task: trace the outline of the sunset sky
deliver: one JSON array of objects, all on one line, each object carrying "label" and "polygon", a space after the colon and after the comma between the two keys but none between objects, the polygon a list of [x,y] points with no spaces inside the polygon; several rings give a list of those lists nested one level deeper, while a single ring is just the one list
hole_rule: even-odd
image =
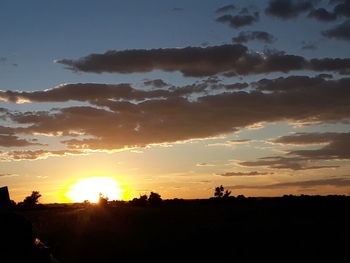
[{"label": "sunset sky", "polygon": [[273,0],[267,1],[229,0],[160,0],[100,1],[82,0],[25,1],[2,1],[0,12],[1,29],[0,56],[0,186],[8,185],[12,199],[20,201],[34,190],[41,191],[43,203],[66,202],[65,191],[79,179],[93,177],[111,177],[118,181],[125,200],[153,191],[160,193],[163,198],[207,198],[213,195],[214,186],[223,185],[235,195],[258,196],[278,196],[286,194],[350,194],[350,0]]}]

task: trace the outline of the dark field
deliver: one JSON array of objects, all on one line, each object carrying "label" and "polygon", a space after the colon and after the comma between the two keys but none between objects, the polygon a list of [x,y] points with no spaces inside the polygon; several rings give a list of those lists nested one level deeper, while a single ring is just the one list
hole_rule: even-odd
[{"label": "dark field", "polygon": [[214,256],[218,261],[245,262],[350,262],[350,198],[341,196],[315,197],[298,197],[268,198],[259,199],[251,198],[246,199],[179,201],[164,201],[159,207],[136,207],[126,203],[118,202],[112,203],[105,207],[88,206],[45,207],[40,209],[19,211],[32,222],[34,234],[50,247],[55,257],[61,262],[117,262],[124,258],[143,257],[168,261],[176,259],[186,260],[192,258],[201,259]]}]

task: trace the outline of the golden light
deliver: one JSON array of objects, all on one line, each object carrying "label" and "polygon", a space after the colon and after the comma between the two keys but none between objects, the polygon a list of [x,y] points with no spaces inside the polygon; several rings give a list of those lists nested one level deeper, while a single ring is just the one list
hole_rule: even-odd
[{"label": "golden light", "polygon": [[69,187],[65,195],[70,201],[75,202],[83,202],[87,200],[94,203],[98,202],[101,193],[104,197],[108,197],[109,200],[122,200],[124,190],[121,188],[121,184],[111,177],[90,177],[81,179],[80,179],[75,183]]}]

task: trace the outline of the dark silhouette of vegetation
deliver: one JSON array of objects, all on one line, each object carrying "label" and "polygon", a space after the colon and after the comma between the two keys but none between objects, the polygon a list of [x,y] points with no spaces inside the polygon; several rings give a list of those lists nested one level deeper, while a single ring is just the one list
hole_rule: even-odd
[{"label": "dark silhouette of vegetation", "polygon": [[149,201],[150,205],[154,206],[158,206],[162,203],[162,199],[160,194],[152,192],[151,192],[149,197],[148,199],[148,203]]},{"label": "dark silhouette of vegetation", "polygon": [[[7,187],[0,187],[0,252],[0,262],[30,262],[47,263],[52,262],[53,258],[48,247],[44,245],[41,241],[34,236],[31,222],[22,215],[14,212],[15,207],[15,202],[9,198],[9,195]],[[38,201],[41,196],[39,192],[33,190],[32,194],[24,199],[21,206],[33,207],[37,205]]]},{"label": "dark silhouette of vegetation", "polygon": [[227,190],[226,190],[223,196],[223,198],[229,198],[231,194],[231,191]]},{"label": "dark silhouette of vegetation", "polygon": [[97,204],[100,206],[107,206],[108,202],[108,197],[106,197],[101,193],[99,193],[99,199]]},{"label": "dark silhouette of vegetation", "polygon": [[[122,257],[133,255],[143,256],[148,255],[163,257],[173,253],[176,246],[176,257],[183,258],[189,256],[204,257],[221,255],[222,260],[228,258],[234,262],[257,262],[261,261],[276,262],[286,258],[283,262],[350,262],[350,255],[348,251],[348,236],[350,236],[350,196],[330,196],[286,195],[282,197],[266,198],[246,197],[242,194],[235,197],[221,185],[215,188],[214,196],[209,199],[186,200],[178,199],[162,200],[160,194],[152,192],[148,195],[143,195],[128,202],[122,201],[110,201],[100,193],[99,205],[89,205],[89,202],[70,204],[53,204],[45,206],[41,209],[18,209],[21,215],[24,215],[33,222],[34,229],[44,238],[44,242],[51,245],[53,254],[62,262],[115,262]],[[16,243],[22,232],[26,234],[32,247],[34,233],[29,237],[31,227],[21,219],[12,216],[8,221],[0,222],[0,230],[5,233],[6,241],[24,249]],[[229,242],[212,242],[218,238],[218,233],[236,237]],[[46,249],[36,245],[36,256],[51,256]],[[27,199],[38,205],[40,194],[34,191]],[[20,219],[20,223],[13,226],[16,232],[5,226]],[[152,206],[160,206],[159,209],[151,209]],[[100,205],[104,205],[104,209],[99,209]],[[154,253],[154,247],[160,248]],[[232,251],[229,257],[226,251]],[[23,260],[10,262],[28,262]],[[23,252],[27,259],[29,255]],[[293,247],[293,254],[289,253]],[[137,210],[132,206],[138,206]],[[4,218],[0,216],[0,221]]]},{"label": "dark silhouette of vegetation", "polygon": [[19,203],[19,205],[28,208],[32,208],[38,205],[40,197],[43,196],[38,192],[40,191],[32,191],[31,195],[26,197],[25,198],[22,203]]},{"label": "dark silhouette of vegetation", "polygon": [[220,186],[215,188],[214,196],[218,198],[221,198],[223,196],[224,188],[222,185]]},{"label": "dark silhouette of vegetation", "polygon": [[230,197],[231,193],[231,191],[227,190],[226,191],[222,185],[219,185],[221,186],[215,188],[214,197],[219,198],[224,198],[226,199]]},{"label": "dark silhouette of vegetation", "polygon": [[132,201],[129,202],[133,205],[136,206],[146,206],[148,203],[148,196],[146,195],[142,195],[138,198],[134,198]]},{"label": "dark silhouette of vegetation", "polygon": [[145,195],[141,195],[139,198],[135,198],[129,202],[134,206],[145,206],[149,205],[154,206],[158,206],[162,203],[162,199],[160,194],[153,192],[151,192],[149,196]]}]

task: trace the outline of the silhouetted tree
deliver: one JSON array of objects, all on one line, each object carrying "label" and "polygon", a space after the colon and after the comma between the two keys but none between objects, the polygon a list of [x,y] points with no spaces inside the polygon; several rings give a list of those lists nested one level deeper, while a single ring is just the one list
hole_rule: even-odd
[{"label": "silhouetted tree", "polygon": [[223,198],[229,198],[231,194],[231,191],[228,190],[227,189],[223,195]]},{"label": "silhouetted tree", "polygon": [[162,203],[162,199],[160,194],[152,192],[151,192],[149,197],[148,200],[151,205],[154,206],[160,205]]},{"label": "silhouetted tree", "polygon": [[243,195],[238,195],[237,198],[237,200],[244,200],[247,198]]},{"label": "silhouetted tree", "polygon": [[148,196],[146,195],[142,195],[138,198],[134,198],[132,201],[129,202],[133,205],[136,206],[146,206],[148,202]]},{"label": "silhouetted tree", "polygon": [[108,197],[106,197],[101,193],[99,193],[99,196],[98,205],[102,206],[106,206],[108,203]]},{"label": "silhouetted tree", "polygon": [[23,201],[23,206],[28,207],[33,207],[37,205],[39,201],[39,199],[42,195],[37,191],[32,191],[32,194],[31,195],[26,197]]},{"label": "silhouetted tree", "polygon": [[221,184],[221,186],[215,188],[214,196],[218,198],[221,198],[224,194],[224,188]]}]

